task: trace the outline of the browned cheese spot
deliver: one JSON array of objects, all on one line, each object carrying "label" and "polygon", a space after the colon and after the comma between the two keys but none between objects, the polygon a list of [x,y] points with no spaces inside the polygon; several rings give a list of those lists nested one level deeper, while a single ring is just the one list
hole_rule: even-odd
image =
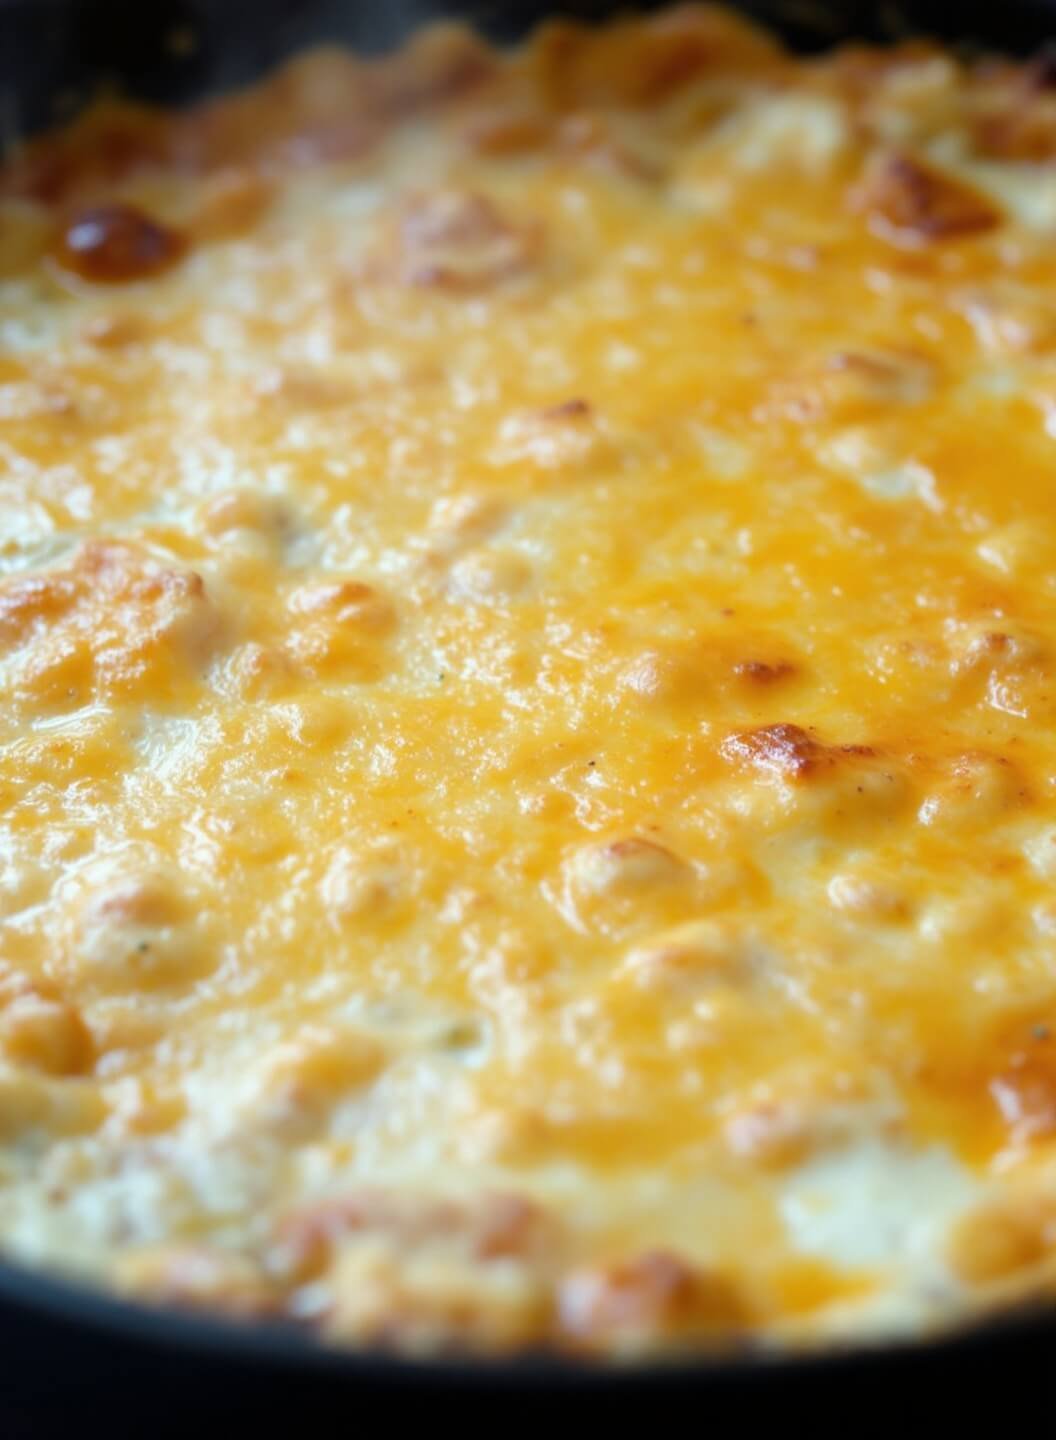
[{"label": "browned cheese spot", "polygon": [[873,231],[881,237],[899,244],[914,246],[975,236],[996,228],[1001,223],[1002,215],[989,200],[963,182],[902,151],[878,152],[868,164],[863,178],[852,197],[854,207],[864,212]]},{"label": "browned cheese spot", "polygon": [[64,269],[87,281],[99,284],[119,284],[151,277],[171,268],[183,258],[187,249],[186,239],[180,232],[162,225],[137,208],[124,204],[113,203],[76,212],[63,227],[53,252],[57,263]]},{"label": "browned cheese spot", "polygon": [[661,1335],[670,1338],[699,1336],[715,1329],[732,1332],[744,1320],[743,1303],[730,1285],[721,1277],[693,1268],[677,1256],[656,1250],[623,1262],[572,1272],[559,1287],[558,1308],[560,1329],[571,1344],[585,1348],[640,1349]]},{"label": "browned cheese spot", "polygon": [[805,730],[793,724],[782,723],[730,734],[722,743],[721,752],[727,760],[793,780],[802,780],[815,773],[832,768],[844,759],[871,758],[877,753],[870,747],[858,745],[831,747],[820,742]]},{"label": "browned cheese spot", "polygon": [[418,287],[465,291],[483,290],[524,273],[537,258],[541,236],[535,226],[518,225],[508,220],[491,199],[478,193],[448,190],[409,196],[401,206],[397,218],[398,270],[402,283]]}]

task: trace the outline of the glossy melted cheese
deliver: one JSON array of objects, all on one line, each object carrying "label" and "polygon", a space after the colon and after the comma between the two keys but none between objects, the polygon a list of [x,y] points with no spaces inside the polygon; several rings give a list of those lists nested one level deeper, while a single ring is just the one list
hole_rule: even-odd
[{"label": "glossy melted cheese", "polygon": [[[963,66],[929,46],[795,61],[720,12],[688,9],[595,32],[554,25],[506,58],[451,30],[373,66],[333,52],[307,56],[252,93],[173,117],[108,103],[9,161],[0,211],[0,1236],[9,1255],[164,1302],[302,1319],[338,1341],[425,1350],[551,1347],[612,1357],[731,1342],[791,1343],[923,1329],[1047,1285],[1056,1237],[1056,369],[1056,128],[1043,67]],[[144,277],[78,273],[75,251],[106,205],[181,238]]]}]

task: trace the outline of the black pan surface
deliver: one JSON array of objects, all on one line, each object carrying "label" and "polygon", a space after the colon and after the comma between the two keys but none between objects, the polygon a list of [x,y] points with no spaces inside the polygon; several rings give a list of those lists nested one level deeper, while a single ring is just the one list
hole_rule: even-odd
[{"label": "black pan surface", "polygon": [[[968,1406],[999,1405],[1009,1420],[1053,1434],[1044,1385],[1056,1354],[1056,1312],[1036,1309],[998,1318],[931,1340],[789,1358],[735,1353],[662,1366],[613,1370],[538,1357],[507,1361],[418,1362],[324,1349],[290,1328],[239,1325],[144,1309],[0,1261],[0,1440],[30,1440],[57,1435],[154,1436],[237,1433],[337,1436],[395,1422],[410,1404],[445,1402],[428,1416],[446,1425],[498,1414],[507,1425],[539,1400],[591,1418],[596,1428],[613,1414],[648,1413],[652,1423],[706,1429],[725,1438],[746,1424],[835,1425],[848,1434],[873,1434],[937,1417],[956,1423]],[[498,41],[515,40],[553,13],[595,20],[630,7],[601,0],[508,0],[165,0],[0,0],[0,146],[70,114],[104,83],[162,103],[178,104],[249,82],[312,42],[339,41],[369,53],[391,49],[425,20],[464,17]],[[886,39],[928,33],[973,48],[1025,54],[1056,43],[1056,0],[878,0],[725,0],[776,28],[797,49],[816,50],[851,39]]]}]

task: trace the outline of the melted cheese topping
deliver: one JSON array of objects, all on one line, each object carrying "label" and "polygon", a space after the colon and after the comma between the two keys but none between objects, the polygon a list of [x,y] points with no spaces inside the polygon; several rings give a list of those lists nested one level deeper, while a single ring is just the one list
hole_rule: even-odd
[{"label": "melted cheese topping", "polygon": [[783,1343],[921,1329],[1049,1283],[1056,1232],[1056,541],[1049,516],[1056,440],[1056,251],[1044,164],[1056,150],[1045,67],[964,66],[926,45],[797,61],[723,13],[692,8],[595,32],[555,24],[506,57],[457,30],[429,31],[406,53],[370,66],[334,52],[307,56],[248,94],[168,117],[111,102],[10,159],[0,189],[0,1236],[9,1254],[166,1302],[307,1320],[339,1340],[426,1350],[553,1346],[612,1357],[753,1338]]}]

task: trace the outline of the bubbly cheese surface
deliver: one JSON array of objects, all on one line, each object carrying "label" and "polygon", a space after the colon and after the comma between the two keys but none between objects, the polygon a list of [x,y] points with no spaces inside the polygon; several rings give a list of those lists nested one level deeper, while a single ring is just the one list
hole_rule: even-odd
[{"label": "bubbly cheese surface", "polygon": [[797,60],[722,12],[689,8],[592,31],[554,24],[508,55],[446,29],[381,62],[316,52],[247,93],[169,116],[110,101],[10,157],[0,181],[0,1236],[6,1254],[165,1303],[301,1321],[336,1341],[422,1352],[540,1349],[619,1358],[730,1344],[796,1344],[920,1331],[1051,1286],[1056,1242],[1056,106],[1046,65],[965,64],[926,44]]}]

